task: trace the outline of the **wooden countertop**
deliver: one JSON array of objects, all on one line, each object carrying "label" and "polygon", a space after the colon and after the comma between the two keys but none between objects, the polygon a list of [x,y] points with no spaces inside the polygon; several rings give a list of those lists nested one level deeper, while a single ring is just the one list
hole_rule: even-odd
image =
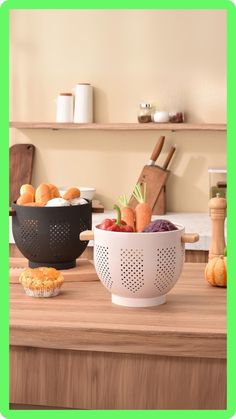
[{"label": "wooden countertop", "polygon": [[158,307],[144,308],[130,308],[117,306],[111,303],[111,295],[99,281],[81,282],[65,282],[59,296],[47,299],[34,299],[26,296],[21,284],[10,284],[10,345],[49,348],[124,353],[155,354],[173,356],[180,356],[222,358],[226,358],[226,289],[212,287],[205,282],[204,275],[205,264],[185,264],[181,277],[175,286],[167,296],[167,303]]}]

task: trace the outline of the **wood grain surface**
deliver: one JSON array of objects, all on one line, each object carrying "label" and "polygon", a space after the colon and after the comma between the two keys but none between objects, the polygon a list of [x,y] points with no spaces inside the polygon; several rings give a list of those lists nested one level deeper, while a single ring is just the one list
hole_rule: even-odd
[{"label": "wood grain surface", "polygon": [[20,404],[14,403],[10,403],[9,406],[10,406],[10,410],[74,410],[71,408],[67,408],[60,406],[61,407],[53,406],[55,407],[50,406],[25,404],[21,403]]},{"label": "wood grain surface", "polygon": [[61,407],[80,409],[226,409],[226,384],[225,361],[221,359],[191,358],[144,355],[140,354],[127,354],[95,352],[16,347],[11,347],[10,390],[10,403]]},{"label": "wood grain surface", "polygon": [[10,341],[11,345],[61,349],[88,350],[94,351],[149,354],[194,357],[226,358],[226,290],[211,286],[204,280],[204,272],[205,264],[185,264],[181,277],[167,297],[167,303],[158,307],[142,308],[129,308],[117,306],[111,303],[111,295],[99,281],[83,282],[69,282],[64,284],[60,295],[50,299],[36,299],[26,296],[21,285],[15,284],[10,285],[11,296],[10,301]]},{"label": "wood grain surface", "polygon": [[13,121],[9,123],[11,128],[26,129],[69,129],[78,130],[76,129],[85,130],[149,130],[168,130],[177,131],[182,130],[186,131],[190,130],[203,131],[226,131],[227,127],[226,124],[208,123],[197,124],[187,123],[145,123],[147,124],[139,123],[93,123],[89,124],[75,123],[67,123],[45,122],[27,122]]},{"label": "wood grain surface", "polygon": [[20,194],[20,188],[23,184],[27,184],[31,182],[32,173],[33,167],[33,163],[35,148],[35,146],[31,144],[16,144],[10,147],[10,187],[9,206],[13,202],[17,200]]},{"label": "wood grain surface", "polygon": [[153,215],[162,215],[166,214],[166,186],[163,186],[161,190],[153,207],[152,212]]},{"label": "wood grain surface", "polygon": [[185,250],[185,262],[188,263],[205,263],[205,265],[208,261],[208,251],[200,250]]},{"label": "wood grain surface", "polygon": [[[78,258],[76,262],[76,267],[69,269],[60,271],[64,278],[65,282],[73,282],[84,281],[82,282],[91,281],[100,281],[96,274],[92,261],[85,259]],[[18,257],[10,257],[10,283],[19,284],[19,277],[21,273],[24,269],[28,267],[28,262],[26,258]]]},{"label": "wood grain surface", "polygon": [[[165,185],[170,174],[170,171],[162,169],[162,168],[156,165],[145,165],[143,168],[137,181],[137,183],[141,184],[143,192],[143,185],[146,184],[146,201],[150,206],[153,211],[154,207],[161,190]],[[135,209],[138,203],[135,197],[132,195],[129,201],[129,206],[134,209]]]}]

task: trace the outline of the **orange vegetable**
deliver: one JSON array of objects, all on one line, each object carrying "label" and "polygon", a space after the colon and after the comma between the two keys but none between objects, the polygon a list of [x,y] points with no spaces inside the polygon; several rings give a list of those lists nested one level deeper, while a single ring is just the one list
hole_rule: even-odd
[{"label": "orange vegetable", "polygon": [[135,209],[136,229],[137,232],[142,232],[149,223],[151,222],[152,210],[150,206],[146,201],[146,183],[144,183],[144,188],[143,193],[142,193],[140,184],[136,184],[134,190],[133,195],[136,199],[138,202],[138,204]]},{"label": "orange vegetable", "polygon": [[129,207],[129,206],[126,194],[119,196],[119,200],[121,207],[121,216],[122,220],[126,222],[127,225],[132,227],[135,232],[135,213],[133,209]]},{"label": "orange vegetable", "polygon": [[222,256],[211,258],[205,268],[205,277],[206,279],[211,285],[216,286],[226,287],[227,285],[227,267],[226,262],[227,258],[222,255]]}]

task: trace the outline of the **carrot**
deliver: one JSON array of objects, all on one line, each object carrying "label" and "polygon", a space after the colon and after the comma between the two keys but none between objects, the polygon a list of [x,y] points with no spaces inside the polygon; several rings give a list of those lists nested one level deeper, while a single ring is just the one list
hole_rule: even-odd
[{"label": "carrot", "polygon": [[129,207],[127,196],[124,194],[119,197],[119,202],[121,206],[121,216],[122,220],[126,222],[126,224],[132,227],[135,232],[135,213],[133,209]]},{"label": "carrot", "polygon": [[142,194],[141,188],[141,184],[136,184],[134,190],[133,195],[136,199],[138,202],[138,204],[135,209],[136,227],[136,231],[138,232],[142,232],[147,225],[151,222],[152,210],[150,206],[146,201],[146,183],[144,183],[144,189]]}]

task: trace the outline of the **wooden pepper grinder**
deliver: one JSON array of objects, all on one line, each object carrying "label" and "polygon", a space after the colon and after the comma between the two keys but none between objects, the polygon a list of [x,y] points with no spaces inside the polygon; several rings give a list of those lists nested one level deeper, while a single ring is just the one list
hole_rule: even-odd
[{"label": "wooden pepper grinder", "polygon": [[224,225],[226,214],[226,208],[227,206],[225,198],[221,198],[219,193],[217,193],[215,198],[210,199],[209,204],[211,220],[212,220],[212,234],[210,246],[209,251],[209,259],[223,255],[225,250],[225,242]]}]

